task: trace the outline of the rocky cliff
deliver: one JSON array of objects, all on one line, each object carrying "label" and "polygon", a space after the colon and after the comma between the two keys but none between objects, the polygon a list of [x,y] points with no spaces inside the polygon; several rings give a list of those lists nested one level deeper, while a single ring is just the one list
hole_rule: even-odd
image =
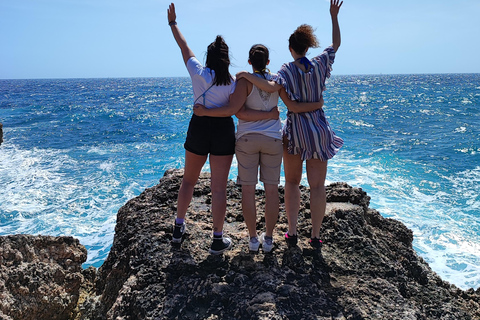
[{"label": "rocky cliff", "polygon": [[79,244],[78,240],[68,237],[35,236],[25,235],[10,236],[0,237],[0,319],[17,319],[28,320],[51,319],[69,319],[74,317],[80,291],[80,287],[84,282],[81,265],[86,260],[87,254],[85,247]]},{"label": "rocky cliff", "polygon": [[[182,170],[168,170],[158,185],[148,189],[124,205],[118,212],[113,246],[104,264],[97,270],[90,268],[78,273],[78,267],[85,258],[77,243],[69,238],[61,238],[69,243],[77,254],[51,256],[50,262],[65,282],[56,289],[66,311],[55,309],[57,305],[46,302],[56,300],[47,297],[45,305],[38,299],[29,299],[48,291],[39,284],[33,287],[32,282],[43,281],[55,285],[58,281],[48,268],[35,269],[35,263],[46,264],[51,250],[37,248],[35,236],[15,245],[19,248],[5,251],[18,236],[3,237],[1,241],[2,255],[0,286],[0,319],[276,319],[480,319],[480,290],[463,291],[441,280],[412,249],[413,233],[398,221],[384,218],[369,206],[369,198],[361,189],[353,188],[344,183],[336,183],[327,187],[328,210],[322,227],[323,247],[321,251],[312,250],[307,244],[310,229],[308,201],[308,190],[303,186],[299,225],[299,246],[292,249],[286,246],[283,235],[287,228],[285,214],[281,215],[274,236],[276,246],[272,253],[249,253],[247,249],[247,233],[241,212],[241,189],[230,181],[228,187],[228,204],[225,231],[234,241],[233,249],[220,256],[209,256],[208,251],[212,235],[211,225],[209,175],[203,175],[197,184],[187,220],[187,237],[180,247],[172,247],[170,242],[177,195],[182,176]],[[258,229],[264,229],[263,211],[264,203],[263,192],[258,190]],[[32,258],[31,251],[40,252],[45,261]],[[283,212],[283,189],[280,188],[282,207]],[[69,302],[75,300],[76,308]],[[23,318],[28,313],[32,318]],[[29,249],[19,249],[26,245]]]}]

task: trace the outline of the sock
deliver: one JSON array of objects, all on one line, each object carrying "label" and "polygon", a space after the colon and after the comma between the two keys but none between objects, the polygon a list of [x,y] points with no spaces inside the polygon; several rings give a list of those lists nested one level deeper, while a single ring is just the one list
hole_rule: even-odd
[{"label": "sock", "polygon": [[271,236],[265,236],[264,239],[267,240],[273,241],[273,237]]},{"label": "sock", "polygon": [[219,232],[214,232],[213,234],[214,238],[222,238],[223,236],[223,231]]},{"label": "sock", "polygon": [[258,240],[257,236],[253,236],[255,237],[250,237],[250,242],[255,243],[259,242],[258,241]]},{"label": "sock", "polygon": [[175,223],[180,225],[183,224],[185,219],[176,218],[175,221]]}]

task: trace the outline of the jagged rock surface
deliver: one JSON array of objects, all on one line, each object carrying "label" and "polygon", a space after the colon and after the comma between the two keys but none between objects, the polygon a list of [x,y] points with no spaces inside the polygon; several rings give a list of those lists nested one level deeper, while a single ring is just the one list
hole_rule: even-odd
[{"label": "jagged rock surface", "polygon": [[[228,198],[225,231],[234,241],[234,248],[221,256],[210,256],[208,252],[212,232],[211,227],[209,175],[203,174],[197,185],[187,219],[187,237],[180,247],[174,247],[170,244],[177,194],[182,176],[182,170],[168,170],[158,184],[127,203],[118,212],[114,241],[109,255],[100,270],[86,270],[81,299],[77,319],[331,319],[480,319],[480,291],[463,291],[441,280],[412,249],[413,234],[401,222],[384,218],[376,211],[369,208],[369,197],[361,189],[353,188],[344,183],[336,183],[327,187],[327,212],[322,229],[323,247],[321,251],[312,250],[307,243],[310,231],[308,190],[302,186],[302,204],[299,217],[299,246],[288,249],[283,238],[287,226],[283,206],[283,189],[281,189],[281,216],[274,235],[276,247],[270,254],[247,252],[247,233],[241,211],[241,189],[230,180],[227,193]],[[265,203],[263,192],[258,190],[258,230],[264,230],[263,208]]]},{"label": "jagged rock surface", "polygon": [[[283,205],[283,189],[280,188],[282,213],[274,235],[276,246],[273,252],[252,254],[247,251],[247,232],[241,212],[241,189],[230,181],[228,185],[228,203],[225,231],[234,241],[233,249],[220,256],[209,256],[208,251],[211,240],[211,227],[209,175],[204,173],[197,184],[187,220],[188,229],[185,241],[177,248],[170,244],[177,195],[183,172],[179,170],[168,170],[158,184],[127,203],[118,211],[114,242],[109,255],[101,268],[81,270],[81,265],[86,259],[86,249],[73,238],[19,235],[0,237],[0,320],[36,320],[69,319],[75,320],[134,319],[467,319],[480,319],[480,289],[463,291],[441,280],[412,249],[413,234],[401,222],[384,218],[376,211],[369,208],[369,197],[361,189],[353,188],[344,183],[336,183],[327,187],[327,212],[322,229],[323,247],[321,251],[312,250],[307,243],[310,230],[308,189],[303,186],[299,225],[299,246],[288,249],[282,237],[287,228]],[[258,232],[264,229],[263,209],[265,204],[263,191],[258,190]]]},{"label": "jagged rock surface", "polygon": [[3,140],[3,125],[4,124],[0,123],[0,145],[2,144]]},{"label": "jagged rock surface", "polygon": [[70,237],[33,236],[27,235],[0,236],[0,319],[30,320],[49,319],[53,320],[70,319],[74,317],[81,285],[84,281],[81,264],[86,261],[87,253],[86,248],[79,244],[78,240]]}]

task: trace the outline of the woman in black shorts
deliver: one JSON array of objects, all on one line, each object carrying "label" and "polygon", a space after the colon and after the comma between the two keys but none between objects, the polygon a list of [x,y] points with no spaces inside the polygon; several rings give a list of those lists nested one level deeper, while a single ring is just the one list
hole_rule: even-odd
[{"label": "woman in black shorts", "polygon": [[[226,187],[231,164],[235,148],[235,131],[233,119],[229,117],[216,118],[212,117],[201,117],[193,115],[189,125],[185,145],[185,162],[184,175],[177,199],[177,212],[172,239],[172,243],[181,243],[185,228],[185,216],[193,195],[194,187],[199,177],[202,168],[208,158],[210,163],[211,173],[212,210],[213,222],[213,241],[209,251],[213,254],[219,254],[231,247],[231,239],[223,236],[223,227],[226,209]],[[175,39],[181,50],[182,56],[192,81],[195,103],[201,103],[208,108],[216,108],[227,104],[235,88],[235,82],[229,71],[230,60],[228,47],[221,36],[217,36],[215,41],[208,46],[207,53],[206,66],[202,65],[197,59],[177,26],[175,8],[173,2],[169,7],[167,13],[168,21]]]}]

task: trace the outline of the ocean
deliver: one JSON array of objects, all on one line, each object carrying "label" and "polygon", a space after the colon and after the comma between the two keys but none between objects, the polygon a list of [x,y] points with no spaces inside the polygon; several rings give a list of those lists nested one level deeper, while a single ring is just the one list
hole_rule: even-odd
[{"label": "ocean", "polygon": [[[102,265],[112,244],[117,211],[126,202],[157,183],[166,169],[183,167],[183,144],[192,110],[192,92],[190,78],[129,78],[113,79],[0,80],[0,121],[3,125],[4,141],[0,148],[0,235],[17,234],[65,235],[77,237],[88,250],[88,259],[83,267]],[[424,75],[368,75],[334,76],[328,81],[325,95],[325,110],[331,126],[345,142],[341,150],[329,163],[327,183],[342,181],[366,191],[371,198],[370,207],[378,210],[383,216],[399,220],[414,232],[414,248],[443,279],[463,289],[480,288],[480,74],[428,74]],[[229,174],[231,179],[236,179],[236,160]],[[281,118],[285,119],[286,107],[280,102]],[[307,184],[305,174],[302,183]]]}]

